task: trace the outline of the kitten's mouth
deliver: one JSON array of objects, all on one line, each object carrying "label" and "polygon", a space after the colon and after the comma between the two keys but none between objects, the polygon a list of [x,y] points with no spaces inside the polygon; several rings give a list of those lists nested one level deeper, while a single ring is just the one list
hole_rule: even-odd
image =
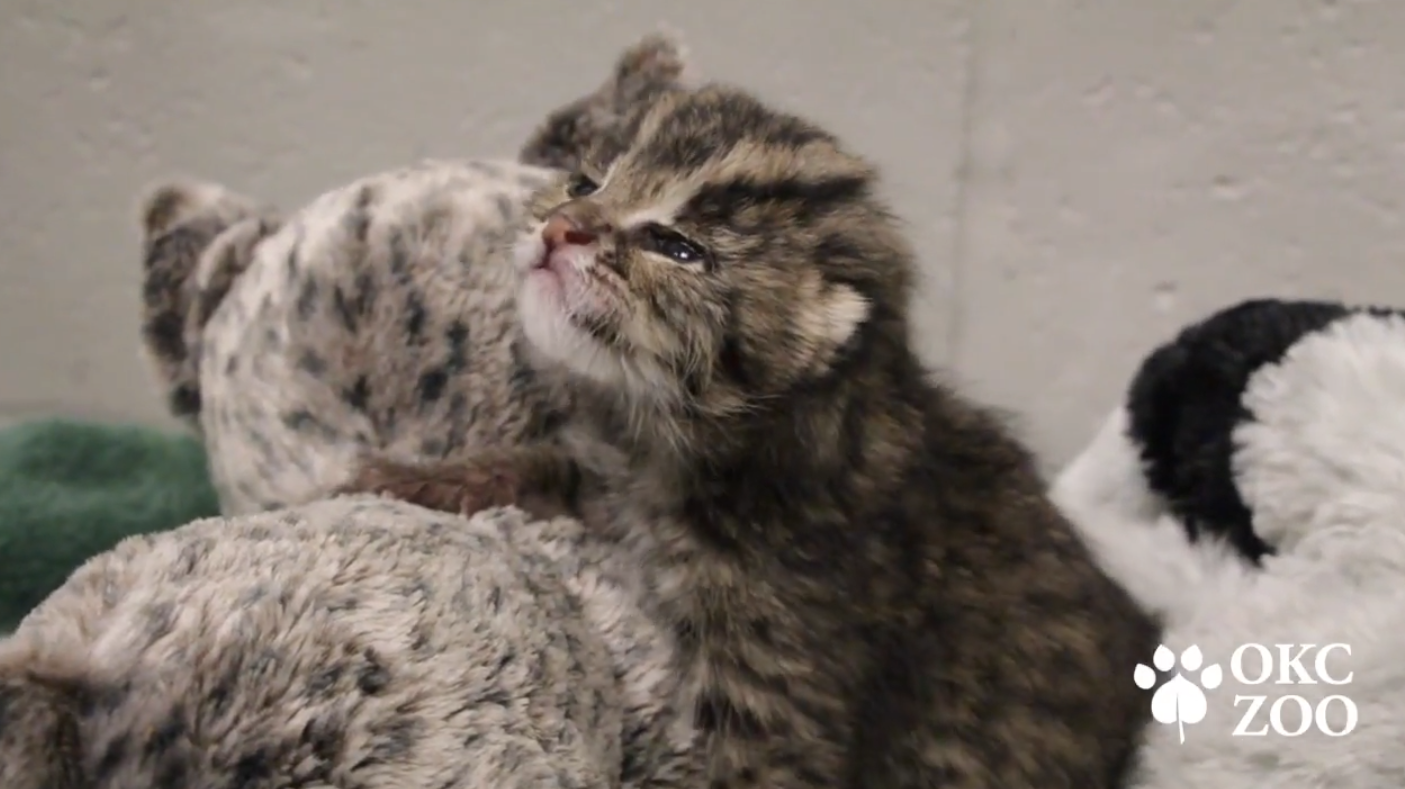
[{"label": "kitten's mouth", "polygon": [[621,282],[593,261],[588,262],[577,259],[581,252],[553,251],[537,255],[531,261],[526,273],[529,280],[536,280],[535,288],[565,313],[565,317],[573,323],[592,324],[614,310],[621,299]]},{"label": "kitten's mouth", "polygon": [[581,279],[588,278],[588,264],[581,258],[584,253],[571,249],[552,250],[543,246],[538,254],[534,256],[528,269],[528,273],[548,273],[560,279]]},{"label": "kitten's mouth", "polygon": [[553,296],[553,300],[559,301],[567,298],[567,290],[574,290],[579,286],[580,272],[576,271],[573,262],[564,256],[545,252],[533,257],[524,272],[526,280],[530,283],[534,280],[536,288],[544,288]]},{"label": "kitten's mouth", "polygon": [[618,295],[608,283],[608,274],[594,265],[583,265],[569,254],[537,255],[520,259],[525,280],[519,298],[520,319],[528,341],[545,355],[577,374],[612,384],[625,377],[624,363],[612,347],[616,329]]}]

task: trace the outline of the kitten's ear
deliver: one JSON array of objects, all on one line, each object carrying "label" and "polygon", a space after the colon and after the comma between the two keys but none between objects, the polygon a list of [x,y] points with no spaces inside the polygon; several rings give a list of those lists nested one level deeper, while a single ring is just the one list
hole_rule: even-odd
[{"label": "kitten's ear", "polygon": [[669,29],[663,29],[646,36],[622,53],[617,60],[613,77],[600,88],[600,95],[610,95],[617,111],[624,114],[651,102],[661,91],[681,86],[692,79],[687,50],[679,34]]},{"label": "kitten's ear", "polygon": [[846,345],[871,314],[872,306],[870,300],[848,284],[828,284],[814,299],[805,301],[798,324],[798,333],[809,358],[810,366],[820,368],[827,366],[838,351]]},{"label": "kitten's ear", "polygon": [[672,32],[660,31],[645,36],[619,54],[607,79],[590,93],[552,111],[532,133],[519,152],[518,159],[525,164],[565,170],[576,170],[591,151],[616,152],[627,144],[633,132],[632,125],[661,95],[680,87],[689,78],[686,51],[679,36]]}]

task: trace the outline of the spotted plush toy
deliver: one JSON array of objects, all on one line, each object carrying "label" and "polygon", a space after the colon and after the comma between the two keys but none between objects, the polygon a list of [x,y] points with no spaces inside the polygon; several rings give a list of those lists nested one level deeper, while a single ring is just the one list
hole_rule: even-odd
[{"label": "spotted plush toy", "polygon": [[327,499],[355,454],[369,447],[412,457],[441,457],[548,431],[558,405],[525,374],[514,356],[512,282],[498,248],[549,166],[570,167],[585,144],[615,133],[625,111],[681,78],[682,56],[672,39],[652,35],[621,55],[611,78],[598,91],[550,115],[523,149],[521,160],[429,163],[360,180],[285,218],[212,183],[173,184],[156,189],[145,205],[146,265],[144,336],[173,410],[200,431],[228,515],[126,542],[86,563],[0,643],[0,787],[11,789],[146,789],[157,786],[430,789],[501,787],[624,789],[696,786],[692,720],[676,712],[671,638],[642,613],[616,548],[572,519],[533,520],[512,509],[458,519],[401,503],[364,497]]},{"label": "spotted plush toy", "polygon": [[143,338],[171,410],[200,431],[225,514],[247,513],[314,500],[342,483],[354,457],[368,449],[415,461],[452,457],[484,445],[527,441],[550,430],[562,404],[533,381],[520,361],[515,343],[514,290],[510,259],[499,253],[524,216],[525,200],[556,168],[573,169],[586,146],[621,135],[626,114],[686,79],[684,54],[675,36],[653,33],[618,55],[611,75],[597,90],[550,113],[521,150],[518,160],[436,161],[370,176],[324,194],[299,211],[286,216],[219,185],[190,180],[154,188],[142,206],[145,266]]},{"label": "spotted plush toy", "polygon": [[1132,382],[1125,404],[1115,410],[1096,439],[1057,479],[1053,495],[1076,519],[1110,571],[1166,622],[1165,645],[1128,682],[1162,682],[1157,720],[1141,755],[1141,789],[1276,787],[1283,789],[1370,789],[1405,785],[1405,781],[1405,566],[1405,314],[1322,302],[1258,300],[1235,305],[1195,324],[1148,356]]},{"label": "spotted plush toy", "polygon": [[666,636],[642,613],[614,565],[609,546],[583,537],[577,520],[529,521],[516,509],[490,510],[467,520],[372,496],[320,501],[275,512],[204,520],[156,536],[133,537],[84,565],[0,644],[0,785],[7,789],[149,789],[156,787],[299,787],[378,789],[482,789],[489,787],[592,789],[693,787],[696,779],[691,718],[658,701],[675,696]]}]

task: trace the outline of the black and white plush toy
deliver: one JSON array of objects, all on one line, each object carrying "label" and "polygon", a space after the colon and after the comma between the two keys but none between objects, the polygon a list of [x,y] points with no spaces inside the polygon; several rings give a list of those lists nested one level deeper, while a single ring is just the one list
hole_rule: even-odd
[{"label": "black and white plush toy", "polygon": [[1079,524],[1109,570],[1167,623],[1165,643],[1128,682],[1161,683],[1154,708],[1157,720],[1142,754],[1140,789],[1200,787],[1380,787],[1405,785],[1405,525],[1405,316],[1397,311],[1320,302],[1256,300],[1235,305],[1191,326],[1147,357],[1132,380],[1124,404],[1116,408],[1092,443],[1056,478],[1053,496]]}]

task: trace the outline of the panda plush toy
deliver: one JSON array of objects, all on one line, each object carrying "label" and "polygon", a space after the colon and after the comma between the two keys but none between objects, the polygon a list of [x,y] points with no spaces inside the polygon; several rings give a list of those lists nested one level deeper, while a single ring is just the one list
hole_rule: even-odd
[{"label": "panda plush toy", "polygon": [[1237,304],[1193,325],[1145,358],[1126,394],[1092,442],[1054,481],[1053,496],[1078,524],[1106,567],[1165,622],[1164,644],[1126,679],[1155,690],[1152,722],[1134,786],[1140,789],[1216,788],[1361,789],[1405,786],[1405,312],[1332,303],[1260,299]]}]

